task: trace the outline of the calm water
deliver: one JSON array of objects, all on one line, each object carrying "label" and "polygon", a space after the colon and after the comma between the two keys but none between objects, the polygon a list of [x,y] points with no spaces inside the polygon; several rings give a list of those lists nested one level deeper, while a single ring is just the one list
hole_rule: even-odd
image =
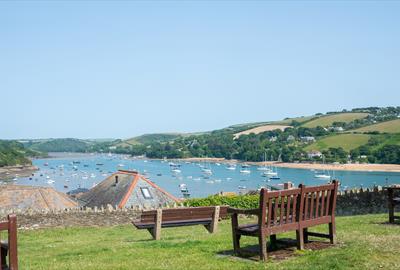
[{"label": "calm water", "polygon": [[[248,190],[267,185],[275,185],[285,182],[290,181],[297,185],[301,183],[308,185],[324,184],[327,180],[318,179],[314,177],[315,172],[310,170],[285,168],[276,168],[281,180],[272,180],[268,181],[266,177],[262,177],[262,172],[257,170],[257,166],[249,166],[250,174],[240,174],[240,165],[233,171],[227,170],[225,164],[217,164],[191,163],[179,162],[181,173],[172,173],[168,162],[152,160],[134,159],[122,156],[95,155],[57,154],[57,157],[49,159],[37,159],[32,162],[41,169],[30,178],[20,178],[9,181],[19,184],[41,186],[51,186],[62,192],[66,192],[80,187],[89,188],[100,182],[112,173],[119,169],[128,169],[137,170],[161,187],[178,197],[182,197],[179,186],[185,183],[192,197],[203,197],[223,191],[230,191],[239,192],[239,186]],[[334,177],[340,180],[343,188],[362,187],[371,187],[375,185],[384,185],[394,183],[400,183],[400,173],[334,171]],[[199,165],[204,165],[212,170],[213,174],[206,180]]]}]

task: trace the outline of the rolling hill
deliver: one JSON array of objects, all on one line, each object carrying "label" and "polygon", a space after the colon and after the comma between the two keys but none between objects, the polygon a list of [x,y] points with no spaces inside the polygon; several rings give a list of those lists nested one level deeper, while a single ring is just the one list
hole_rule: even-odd
[{"label": "rolling hill", "polygon": [[257,134],[268,131],[276,130],[279,129],[283,131],[284,130],[287,128],[289,128],[292,126],[282,125],[264,125],[262,126],[261,126],[253,128],[240,132],[234,134],[234,138],[236,139],[237,138],[241,135],[247,135],[252,133]]},{"label": "rolling hill", "polygon": [[400,133],[400,119],[396,119],[394,120],[388,121],[375,124],[364,127],[357,129],[351,131],[358,132],[372,132],[376,131],[382,133]]},{"label": "rolling hill", "polygon": [[318,126],[325,127],[331,126],[334,122],[343,122],[347,123],[355,120],[364,118],[368,116],[368,113],[335,113],[337,114],[333,114],[319,117],[319,118],[309,121],[306,122],[301,126],[309,128],[313,128]]},{"label": "rolling hill", "polygon": [[314,143],[304,148],[306,151],[315,150],[321,151],[327,149],[331,147],[336,148],[341,147],[345,150],[348,151],[356,148],[367,143],[371,136],[366,134],[340,134],[326,137],[321,139]]}]

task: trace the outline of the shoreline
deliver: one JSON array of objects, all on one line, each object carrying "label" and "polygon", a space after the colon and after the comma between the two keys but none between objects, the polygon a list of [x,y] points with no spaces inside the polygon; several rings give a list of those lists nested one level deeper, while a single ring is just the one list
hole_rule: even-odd
[{"label": "shoreline", "polygon": [[330,164],[308,163],[299,163],[273,162],[270,161],[266,162],[245,162],[237,160],[227,160],[223,158],[186,158],[184,159],[168,159],[170,160],[179,161],[186,162],[184,161],[195,162],[205,162],[222,163],[226,164],[231,163],[239,164],[244,163],[251,165],[259,166],[266,165],[272,165],[277,167],[299,169],[329,170],[336,171],[353,171],[376,172],[391,172],[400,173],[400,164],[336,164]]},{"label": "shoreline", "polygon": [[30,165],[17,165],[15,166],[10,166],[0,167],[0,180],[6,180],[11,179],[15,177],[27,177],[31,176],[31,174],[39,170],[36,166]]}]

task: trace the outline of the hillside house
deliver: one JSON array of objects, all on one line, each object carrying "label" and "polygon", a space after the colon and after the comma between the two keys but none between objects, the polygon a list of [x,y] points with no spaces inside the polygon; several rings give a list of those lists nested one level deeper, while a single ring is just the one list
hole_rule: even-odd
[{"label": "hillside house", "polygon": [[307,153],[308,158],[312,159],[315,158],[320,158],[322,157],[322,153],[319,151],[311,151]]},{"label": "hillside house", "polygon": [[312,143],[316,141],[315,137],[311,136],[304,136],[300,137],[301,141],[307,143]]}]

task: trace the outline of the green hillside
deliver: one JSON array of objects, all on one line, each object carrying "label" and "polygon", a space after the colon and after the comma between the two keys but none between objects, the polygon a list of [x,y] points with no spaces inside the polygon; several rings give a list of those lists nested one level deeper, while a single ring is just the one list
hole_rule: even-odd
[{"label": "green hillside", "polygon": [[303,127],[312,128],[319,126],[323,127],[327,127],[332,125],[335,122],[342,122],[347,123],[351,122],[355,120],[364,118],[368,116],[368,113],[336,113],[338,114],[333,114],[319,117],[319,118],[307,122],[302,125]]},{"label": "green hillside", "polygon": [[184,134],[178,133],[156,133],[152,134],[146,134],[129,139],[123,141],[121,144],[135,145],[142,144],[148,144],[156,142],[165,142],[172,141],[183,135]]},{"label": "green hillside", "polygon": [[27,164],[31,164],[31,162],[28,157],[29,156],[37,156],[39,153],[33,151],[28,149],[24,148],[23,144],[20,143],[16,141],[12,141],[0,140],[0,167],[4,166],[23,165]]},{"label": "green hillside", "polygon": [[52,139],[36,141],[30,141],[25,144],[27,146],[31,149],[36,150],[42,152],[85,152],[87,151],[90,144],[90,143],[87,142],[83,140],[70,138],[64,138],[60,139]]},{"label": "green hillside", "polygon": [[383,133],[400,133],[400,119],[396,119],[394,120],[388,121],[375,124],[364,127],[354,130],[352,131],[357,132],[373,132],[375,131]]},{"label": "green hillside", "polygon": [[336,148],[341,147],[345,150],[348,151],[356,148],[367,143],[371,136],[366,134],[341,134],[325,137],[310,145],[304,148],[307,151],[313,150],[317,150],[321,151],[330,148]]}]

